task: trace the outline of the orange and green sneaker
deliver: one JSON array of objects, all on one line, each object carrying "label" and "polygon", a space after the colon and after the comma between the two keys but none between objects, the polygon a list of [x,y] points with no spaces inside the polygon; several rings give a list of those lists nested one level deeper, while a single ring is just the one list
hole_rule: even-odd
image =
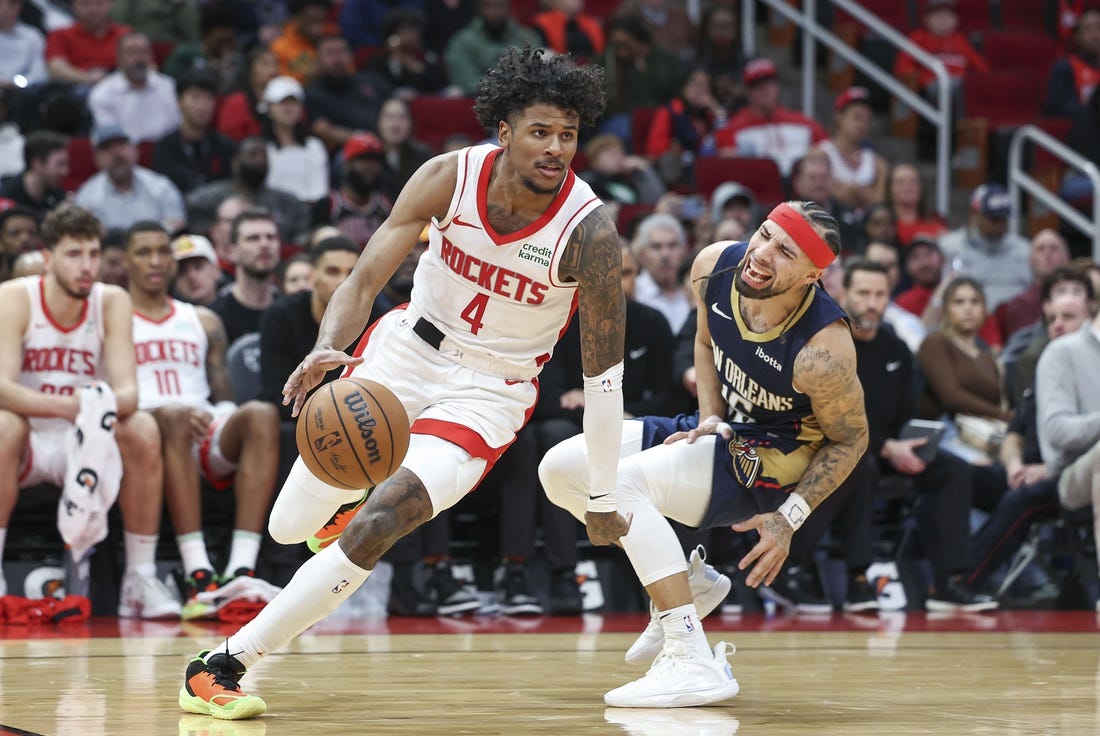
[{"label": "orange and green sneaker", "polygon": [[266,711],[266,704],[260,697],[243,693],[239,685],[239,680],[245,673],[245,668],[233,657],[227,653],[216,653],[210,656],[210,650],[203,650],[188,665],[185,676],[185,682],[179,693],[179,705],[185,711],[226,720],[239,720],[257,717]]},{"label": "orange and green sneaker", "polygon": [[359,500],[347,503],[339,507],[328,523],[307,540],[307,545],[312,552],[316,553],[335,542],[342,534],[359,509],[365,502],[372,489],[367,489]]}]

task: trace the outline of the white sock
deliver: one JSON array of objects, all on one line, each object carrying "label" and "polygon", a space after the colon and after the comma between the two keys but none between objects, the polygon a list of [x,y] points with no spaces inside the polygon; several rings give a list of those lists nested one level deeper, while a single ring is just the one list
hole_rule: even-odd
[{"label": "white sock", "polygon": [[213,567],[208,555],[203,532],[201,530],[193,532],[177,535],[176,539],[185,575],[188,576],[199,569],[212,570]]},{"label": "white sock", "polygon": [[155,576],[156,572],[155,560],[158,535],[150,535],[140,534],[124,531],[125,561],[125,574],[135,573],[144,577]]},{"label": "white sock", "polygon": [[710,655],[710,648],[702,627],[695,605],[691,603],[664,611],[658,611],[658,619],[662,626],[667,641],[674,639],[682,641],[686,644],[689,651],[705,656]]},{"label": "white sock", "polygon": [[332,544],[305,562],[287,585],[260,612],[256,617],[228,639],[222,646],[211,650],[211,654],[228,651],[246,668],[250,667],[264,655],[283,648],[292,640],[333,611],[365,582],[371,571],[362,569],[349,560],[338,544]]},{"label": "white sock", "polygon": [[233,534],[229,559],[224,571],[227,576],[234,574],[237,570],[242,568],[255,569],[262,538],[259,533],[244,530],[234,529]]}]

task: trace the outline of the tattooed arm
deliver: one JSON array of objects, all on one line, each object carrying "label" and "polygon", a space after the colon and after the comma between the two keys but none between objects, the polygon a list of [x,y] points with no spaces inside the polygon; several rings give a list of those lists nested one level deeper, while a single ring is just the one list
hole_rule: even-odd
[{"label": "tattooed arm", "polygon": [[[845,480],[866,450],[869,439],[862,387],[857,377],[855,349],[849,330],[838,321],[818,333],[799,353],[795,360],[793,380],[795,388],[810,397],[814,414],[827,440],[814,456],[795,490],[813,511]],[[756,515],[733,528],[738,531],[757,529],[761,540],[738,565],[741,570],[756,562],[746,581],[750,586],[773,582],[787,556],[794,530],[780,512]]]},{"label": "tattooed arm", "polygon": [[814,414],[828,441],[814,456],[796,490],[813,510],[846,479],[868,447],[869,435],[862,387],[857,376],[855,348],[848,330],[839,322],[821,332],[801,350],[794,364],[794,386],[810,398]]},{"label": "tattooed arm", "polygon": [[206,333],[208,341],[208,346],[206,362],[206,371],[210,394],[209,398],[212,403],[234,399],[227,361],[227,352],[228,344],[226,332],[220,317],[209,309],[199,306],[195,309]]},{"label": "tattooed arm", "polygon": [[362,362],[361,356],[349,356],[343,351],[363,331],[377,295],[416,243],[421,232],[433,217],[441,218],[446,214],[457,183],[459,153],[449,153],[430,159],[415,172],[399,195],[389,215],[366,244],[351,274],[334,292],[324,312],[315,346],[288,378],[283,389],[283,404],[291,406],[291,416],[297,416],[309,392],[322,381],[327,372],[338,366],[355,366]]},{"label": "tattooed arm", "polygon": [[[623,409],[621,378],[625,337],[625,300],[621,285],[621,244],[613,220],[607,210],[601,206],[588,215],[574,230],[563,254],[559,270],[560,279],[576,281],[578,288],[582,363],[586,386],[586,397],[583,424],[589,458],[590,480],[589,492],[591,501],[609,501],[614,498],[622,429]],[[611,511],[587,511],[586,523],[590,540],[595,544],[604,545],[615,542],[629,530],[630,518]],[[606,379],[602,390],[588,385],[597,377]]]}]

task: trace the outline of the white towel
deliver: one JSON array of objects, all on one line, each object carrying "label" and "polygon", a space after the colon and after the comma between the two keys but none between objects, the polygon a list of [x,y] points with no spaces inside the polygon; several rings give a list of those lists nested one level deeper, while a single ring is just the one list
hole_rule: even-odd
[{"label": "white towel", "polygon": [[121,456],[114,435],[114,427],[117,420],[117,403],[114,393],[106,383],[97,381],[79,389],[80,409],[74,426],[66,433],[67,457],[66,474],[58,509],[58,527],[63,539],[70,548],[74,560],[82,560],[91,548],[107,536],[107,513],[117,498],[122,474]]}]

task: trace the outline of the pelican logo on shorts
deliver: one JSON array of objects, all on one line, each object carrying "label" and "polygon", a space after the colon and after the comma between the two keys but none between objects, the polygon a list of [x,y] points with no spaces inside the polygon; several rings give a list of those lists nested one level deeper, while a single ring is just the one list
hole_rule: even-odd
[{"label": "pelican logo on shorts", "polygon": [[332,594],[338,594],[342,592],[350,583],[347,579],[342,579],[338,584],[331,589]]},{"label": "pelican logo on shorts", "polygon": [[89,494],[94,493],[98,485],[98,474],[93,470],[89,468],[83,468],[77,473],[76,478],[77,484],[86,489]]},{"label": "pelican logo on shorts", "polygon": [[340,432],[334,431],[313,440],[314,447],[317,452],[323,452],[342,444],[342,438]]},{"label": "pelican logo on shorts", "polygon": [[762,462],[761,458],[755,447],[735,433],[727,446],[732,459],[732,469],[735,478],[740,485],[749,488],[753,486],[759,474]]},{"label": "pelican logo on shorts", "polygon": [[344,397],[344,403],[352,413],[361,437],[367,450],[370,463],[374,464],[380,462],[381,456],[376,439],[373,435],[373,428],[377,425],[377,420],[369,414],[366,400],[358,390]]}]

